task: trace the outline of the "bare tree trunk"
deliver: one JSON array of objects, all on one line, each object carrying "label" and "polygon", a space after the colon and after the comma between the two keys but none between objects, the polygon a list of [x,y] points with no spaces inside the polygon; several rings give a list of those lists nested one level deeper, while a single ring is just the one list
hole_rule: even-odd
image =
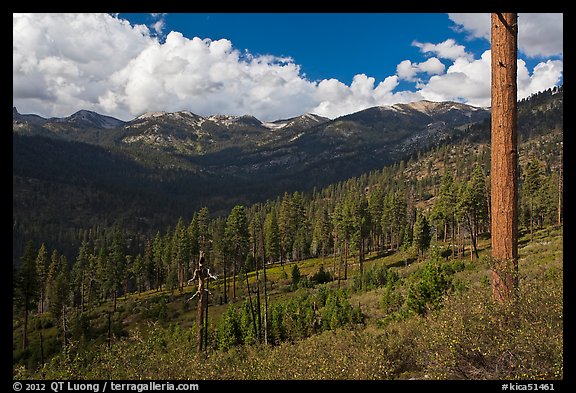
[{"label": "bare tree trunk", "polygon": [[111,312],[108,312],[108,338],[107,343],[109,349],[111,346]]},{"label": "bare tree trunk", "polygon": [[460,247],[461,239],[460,224],[458,221],[457,230],[457,238],[456,243],[457,245],[456,250],[457,248],[458,257],[460,257],[461,253]]},{"label": "bare tree trunk", "polygon": [[207,276],[206,283],[206,291],[205,298],[206,296],[205,303],[205,311],[204,332],[204,349],[206,350],[208,347],[208,320],[209,300],[209,293],[208,289],[209,283],[209,279]]},{"label": "bare tree trunk", "polygon": [[345,246],[344,244],[345,250],[345,255],[344,264],[345,262],[344,269],[344,280],[347,280],[348,261],[348,242],[349,241],[345,240]]},{"label": "bare tree trunk", "polygon": [[258,337],[258,333],[256,323],[256,318],[255,314],[254,309],[251,293],[248,276],[248,270],[246,266],[245,267],[246,286],[249,300],[249,303],[253,325],[254,333],[255,337]]},{"label": "bare tree trunk", "polygon": [[26,297],[25,302],[25,312],[23,330],[23,349],[26,349],[28,344],[27,332],[28,328],[28,309],[27,307],[28,301]]},{"label": "bare tree trunk", "polygon": [[64,304],[62,307],[62,314],[63,332],[63,340],[64,346],[66,346],[68,342],[67,339],[67,332],[66,313],[66,307]]},{"label": "bare tree trunk", "polygon": [[530,200],[530,242],[534,241],[533,240],[533,214],[534,216],[533,207],[533,197],[531,197]]},{"label": "bare tree trunk", "polygon": [[557,220],[557,224],[561,226],[562,220],[561,221],[562,213],[562,197],[563,181],[562,177],[563,173],[562,174],[563,156],[563,143],[561,148],[560,155],[560,163],[558,181],[558,203]]},{"label": "bare tree trunk", "polygon": [[337,243],[338,239],[337,236],[335,236],[334,241],[333,266],[333,275],[332,280],[336,279],[335,278],[336,272],[336,261],[337,247]]},{"label": "bare tree trunk", "polygon": [[340,247],[339,250],[339,257],[338,274],[338,288],[340,288],[341,278],[342,259],[342,251]]},{"label": "bare tree trunk", "polygon": [[261,221],[262,236],[261,241],[262,241],[261,245],[262,253],[263,267],[264,289],[264,342],[267,346],[268,342],[268,303],[267,284],[266,261],[266,252],[264,242],[264,236],[263,225]]},{"label": "bare tree trunk", "polygon": [[236,297],[236,280],[237,268],[236,255],[233,260],[233,298],[235,301]]},{"label": "bare tree trunk", "polygon": [[206,308],[206,299],[205,294],[204,281],[205,277],[202,271],[202,267],[200,267],[198,277],[198,294],[197,315],[198,337],[198,343],[197,347],[199,352],[201,352],[203,348],[204,337],[205,331],[205,319],[204,312]]},{"label": "bare tree trunk", "polygon": [[504,302],[514,298],[518,284],[518,241],[517,171],[517,41],[518,29],[516,13],[491,13],[491,68],[492,72],[491,87],[492,126],[491,157],[491,231],[493,264],[492,275],[492,287],[494,300]]},{"label": "bare tree trunk", "polygon": [[455,220],[453,215],[452,220],[452,229],[451,237],[452,251],[452,259],[455,259],[456,255],[456,251],[455,248],[456,244],[455,229]]},{"label": "bare tree trunk", "polygon": [[255,264],[256,272],[256,297],[257,319],[257,334],[258,342],[262,342],[262,328],[261,309],[260,288],[259,271],[257,255],[256,248],[256,241],[257,243],[256,237],[256,233],[253,246],[253,256]]},{"label": "bare tree trunk", "polygon": [[81,286],[80,290],[81,306],[81,312],[84,312],[85,310],[84,291],[84,275],[82,272],[81,277]]},{"label": "bare tree trunk", "polygon": [[[364,253],[364,241],[363,237],[360,241],[359,260],[359,270],[360,276],[362,279],[363,275],[363,271]],[[362,280],[359,281],[362,283]]]},{"label": "bare tree trunk", "polygon": [[223,259],[223,266],[224,284],[223,282],[224,288],[224,303],[227,304],[228,300],[228,288],[227,277],[227,273],[226,264],[227,266],[226,256],[224,256]]},{"label": "bare tree trunk", "polygon": [[39,332],[40,340],[40,346],[41,364],[43,369],[43,367],[45,362],[44,359],[44,349],[43,340],[43,336],[42,331],[43,327],[42,325]]}]

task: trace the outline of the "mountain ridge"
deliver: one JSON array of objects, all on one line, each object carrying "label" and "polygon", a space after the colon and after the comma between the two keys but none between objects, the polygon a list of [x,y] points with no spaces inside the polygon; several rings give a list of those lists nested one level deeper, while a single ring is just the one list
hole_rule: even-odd
[{"label": "mountain ridge", "polygon": [[117,126],[148,118],[160,117],[168,115],[185,114],[200,118],[214,120],[228,120],[236,121],[240,119],[255,119],[260,124],[279,124],[284,123],[301,118],[310,118],[323,119],[327,121],[333,120],[344,117],[367,110],[376,108],[398,110],[405,107],[420,111],[428,114],[436,108],[448,105],[461,108],[470,108],[474,111],[485,110],[489,110],[489,108],[478,107],[453,101],[440,101],[420,100],[406,103],[399,103],[369,107],[356,112],[343,115],[332,119],[316,114],[308,112],[291,118],[268,121],[263,121],[250,114],[246,114],[238,116],[234,115],[219,114],[215,114],[204,116],[198,115],[188,110],[174,111],[148,111],[136,116],[130,120],[124,121],[109,115],[103,114],[90,110],[82,109],[66,117],[52,117],[48,118],[32,113],[20,113],[14,105],[13,108],[13,119],[17,120],[34,122],[36,117],[36,122],[70,122],[75,119],[82,116],[96,116],[104,118],[113,119],[117,124]]},{"label": "mountain ridge", "polygon": [[[24,122],[17,111],[13,109],[13,218],[21,228],[43,228],[57,234],[71,228],[85,228],[100,224],[110,226],[116,223],[144,231],[154,231],[174,221],[174,217],[188,217],[205,205],[213,215],[224,215],[236,204],[248,205],[281,195],[285,192],[310,191],[414,157],[420,153],[443,144],[470,143],[490,143],[490,116],[487,110],[474,112],[473,116],[456,116],[451,104],[445,104],[436,119],[412,108],[406,108],[407,114],[376,107],[332,120],[311,115],[277,121],[278,128],[235,123],[228,127],[206,120],[196,130],[178,127],[180,117],[199,123],[202,119],[190,112],[174,116],[143,117],[140,128],[129,122],[118,128],[88,128],[80,130],[64,122],[56,123],[55,131],[31,122],[41,120],[32,116],[32,121]],[[518,117],[519,139],[531,138],[552,129],[562,128],[562,94],[542,94],[519,103]],[[310,121],[309,125],[297,126],[298,121]],[[471,122],[478,113],[481,120]],[[127,137],[136,138],[128,144]],[[44,233],[40,238],[53,235]]]},{"label": "mountain ridge", "polygon": [[[435,123],[434,129],[448,128],[487,118],[488,110],[454,102],[435,103],[428,101],[420,101],[411,103],[372,107],[333,119],[310,113],[286,119],[264,122],[251,115],[233,116],[220,114],[207,116],[201,116],[189,111],[168,112],[164,111],[146,112],[127,122],[84,109],[64,118],[45,118],[32,114],[20,114],[13,106],[13,132],[56,137],[99,145],[132,145],[136,147],[147,147],[190,156],[203,155],[236,147],[253,152],[265,146],[281,148],[297,143],[302,138],[306,141],[322,137],[339,138],[352,134],[347,129],[351,128],[367,132],[362,127],[372,130],[378,128],[383,131],[381,136],[399,129],[422,130]],[[368,136],[378,138],[378,134]],[[396,134],[392,139],[398,139]]]}]

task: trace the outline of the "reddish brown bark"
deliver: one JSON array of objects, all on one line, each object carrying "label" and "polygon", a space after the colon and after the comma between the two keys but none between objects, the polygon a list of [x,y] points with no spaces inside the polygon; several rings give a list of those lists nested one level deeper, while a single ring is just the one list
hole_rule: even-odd
[{"label": "reddish brown bark", "polygon": [[491,67],[492,71],[491,90],[492,110],[491,173],[491,231],[493,264],[492,278],[493,299],[503,302],[513,298],[518,286],[518,246],[517,170],[517,34],[517,13],[493,13],[491,19]]}]

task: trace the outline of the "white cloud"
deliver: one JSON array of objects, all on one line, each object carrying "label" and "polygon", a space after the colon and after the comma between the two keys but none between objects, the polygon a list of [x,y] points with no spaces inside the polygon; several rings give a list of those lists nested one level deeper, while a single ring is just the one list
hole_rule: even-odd
[{"label": "white cloud", "polygon": [[300,77],[300,67],[290,61],[286,62],[271,56],[241,58],[240,52],[232,47],[232,43],[225,39],[214,41],[197,38],[189,39],[176,32],[170,32],[164,44],[156,43],[147,47],[121,70],[112,75],[110,92],[102,103],[108,106],[109,110],[115,108],[124,108],[128,113],[137,114],[159,108],[169,111],[190,110],[203,115],[217,113],[240,115],[249,113],[266,120],[276,119],[281,116],[294,116],[305,112],[313,103],[310,98],[316,85]]},{"label": "white cloud", "polygon": [[490,40],[491,22],[491,13],[449,13],[448,15],[451,20],[457,24],[454,30],[468,32],[469,34],[468,39],[483,38],[489,41]]},{"label": "white cloud", "polygon": [[145,48],[153,42],[146,26],[133,25],[107,14],[13,14],[13,102],[20,109],[48,116],[68,115],[80,109],[97,109],[100,96],[106,93],[109,87],[108,76],[125,67],[127,63]]},{"label": "white cloud", "polygon": [[413,63],[409,60],[405,60],[397,65],[397,74],[400,79],[410,81],[419,81],[419,79],[415,77],[419,73],[425,73],[428,75],[435,75],[444,73],[445,68],[444,64],[434,57],[432,57],[421,63]]},{"label": "white cloud", "polygon": [[158,36],[163,36],[163,32],[165,28],[166,25],[165,20],[166,13],[152,13],[151,15],[154,20],[155,18],[155,20],[150,26]]},{"label": "white cloud", "polygon": [[399,78],[404,80],[413,81],[418,71],[418,69],[415,65],[414,66],[410,60],[405,60],[403,61],[397,65],[397,74]]},{"label": "white cloud", "polygon": [[434,57],[430,58],[424,62],[418,64],[418,66],[419,70],[428,74],[428,75],[432,75],[441,74],[444,72],[445,68],[444,64]]},{"label": "white cloud", "polygon": [[22,112],[32,112],[47,116],[66,116],[80,109],[90,109],[128,120],[146,111],[165,110],[190,110],[204,115],[214,113],[237,114],[251,113],[264,119],[293,116],[306,112],[317,104],[312,97],[316,84],[300,76],[300,68],[291,59],[241,54],[225,39],[214,41],[197,38],[189,39],[176,32],[169,33],[164,43],[151,36],[148,28],[142,25],[131,26],[128,22],[106,14],[39,14],[27,15],[15,14],[13,18],[14,43],[13,48],[13,102]]},{"label": "white cloud", "polygon": [[426,43],[421,43],[417,41],[413,41],[412,45],[420,48],[421,52],[426,53],[430,52],[434,53],[441,58],[453,60],[460,58],[466,58],[471,60],[473,57],[473,55],[465,51],[465,47],[456,43],[454,39],[448,39],[438,44]]},{"label": "white cloud", "polygon": [[530,13],[528,14],[519,14],[519,33],[518,41],[519,49],[529,57],[543,57],[559,55],[563,56],[563,14]]},{"label": "white cloud", "polygon": [[531,76],[529,75],[524,60],[518,60],[518,99],[525,98],[533,94],[547,89],[558,84],[562,77],[563,71],[563,62],[560,60],[550,60],[537,64],[534,68]]},{"label": "white cloud", "polygon": [[[420,93],[426,100],[441,101],[449,100],[463,102],[473,105],[486,107],[490,105],[491,58],[489,49],[482,54],[480,59],[470,61],[464,58],[457,59],[448,69],[446,74],[434,76],[421,88]],[[527,69],[525,61],[520,59],[517,63],[518,99],[525,98],[532,94],[549,88],[556,85],[560,82],[563,71],[563,62],[559,60],[549,60],[545,62],[541,62],[534,67],[532,73]]]},{"label": "white cloud", "polygon": [[404,91],[394,92],[399,83],[397,75],[387,77],[375,87],[375,78],[367,76],[363,74],[359,74],[354,77],[350,87],[335,79],[324,80],[320,82],[314,95],[316,99],[321,102],[310,111],[323,116],[332,118],[359,111],[370,107],[421,100],[423,97],[417,92]]},{"label": "white cloud", "polygon": [[[239,52],[228,39],[212,40],[195,37],[190,39],[177,32],[170,32],[164,41],[153,35],[146,25],[134,25],[109,14],[13,14],[13,103],[23,113],[36,113],[46,117],[67,116],[80,109],[87,109],[129,120],[147,111],[169,111],[188,110],[200,115],[221,114],[241,115],[249,113],[263,120],[286,118],[310,112],[333,118],[374,106],[421,100],[455,100],[481,106],[490,105],[490,52],[486,51],[479,60],[474,58],[452,39],[436,44],[414,42],[425,53],[438,55],[421,62],[405,60],[398,64],[396,72],[378,83],[374,77],[363,74],[355,75],[351,84],[347,85],[335,79],[313,81],[307,80],[292,58]],[[561,60],[541,61],[531,72],[523,61],[519,61],[519,98],[553,86],[561,80],[564,65]],[[416,91],[398,90],[404,80],[416,82]],[[448,69],[438,57],[450,63]]]},{"label": "white cloud", "polygon": [[[563,56],[563,14],[557,13],[520,13],[518,16],[518,43],[519,51],[530,57],[538,57]],[[490,14],[449,14],[449,18],[457,24],[459,29],[468,32],[471,38],[483,38],[490,41],[491,18]]]}]

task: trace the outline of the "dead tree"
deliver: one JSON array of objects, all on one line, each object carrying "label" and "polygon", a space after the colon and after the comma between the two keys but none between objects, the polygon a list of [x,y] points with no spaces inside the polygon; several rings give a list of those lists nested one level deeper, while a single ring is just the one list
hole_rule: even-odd
[{"label": "dead tree", "polygon": [[204,254],[201,250],[198,267],[194,272],[193,277],[187,282],[190,283],[198,279],[198,288],[195,294],[187,300],[187,302],[198,296],[197,316],[198,336],[198,351],[200,352],[207,347],[207,334],[208,326],[207,327],[208,318],[207,320],[208,296],[210,293],[208,290],[208,281],[210,278],[217,279],[217,277],[211,274],[205,263]]},{"label": "dead tree", "polygon": [[561,226],[562,222],[562,208],[563,198],[562,200],[563,192],[563,171],[562,173],[563,165],[563,144],[564,143],[560,142],[560,164],[558,174],[558,200],[557,221],[557,225]]},{"label": "dead tree", "polygon": [[491,138],[491,233],[493,266],[492,271],[492,287],[494,299],[503,303],[513,298],[518,286],[518,215],[517,164],[518,160],[517,143],[517,43],[518,29],[516,13],[491,13],[491,68],[492,72],[491,89],[491,105],[492,113]]}]

